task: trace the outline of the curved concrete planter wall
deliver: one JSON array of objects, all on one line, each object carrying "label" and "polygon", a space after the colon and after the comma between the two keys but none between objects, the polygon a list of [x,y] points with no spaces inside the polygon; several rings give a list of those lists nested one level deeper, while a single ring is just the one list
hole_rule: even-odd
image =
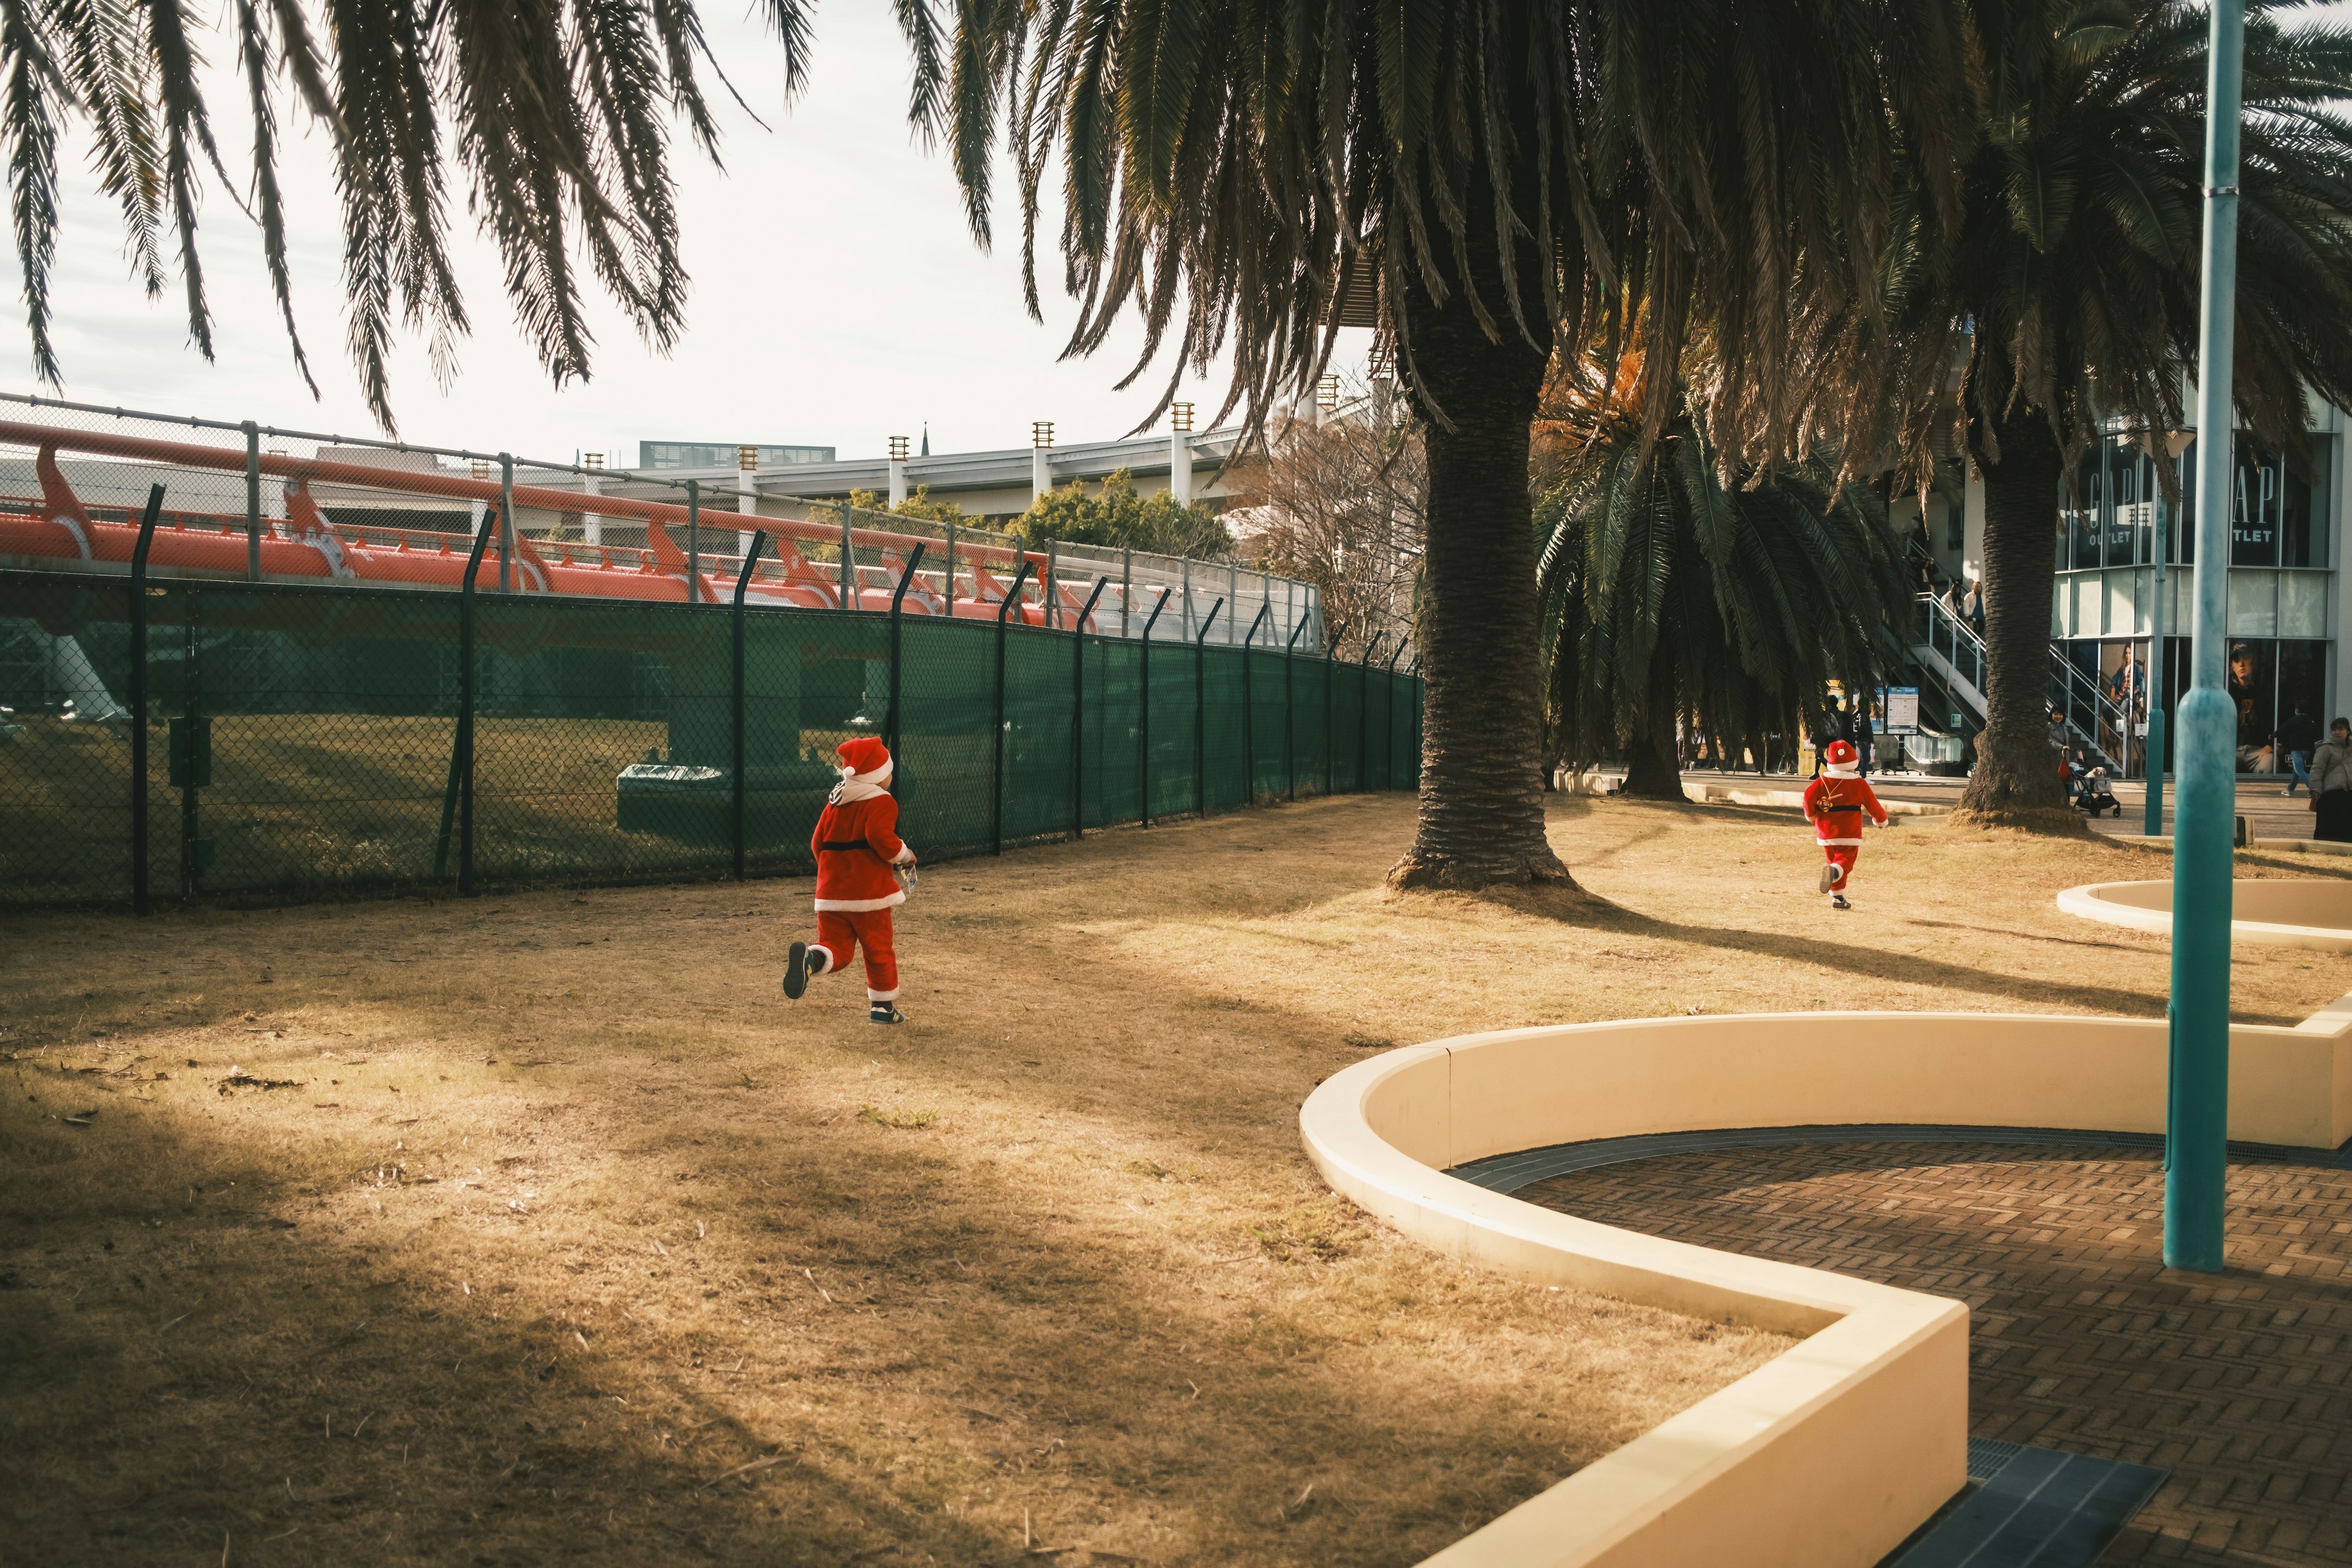
[{"label": "curved concrete planter wall", "polygon": [[[2352,879],[2242,879],[2232,884],[2232,942],[2281,944],[2332,952],[2352,952]],[[2167,935],[2170,934],[2172,885],[2168,879],[2084,885],[2059,893],[2060,910],[2081,918]]]},{"label": "curved concrete planter wall", "polygon": [[[1584,1140],[1727,1128],[1896,1122],[2161,1132],[2168,1033],[2162,1020],[1970,1015],[1808,1014],[1649,1020],[1496,1032],[1399,1049],[1352,1066],[1322,1083],[1301,1108],[1308,1153],[1333,1187],[1408,1235],[1454,1257],[1534,1282],[1577,1286],[1644,1304],[1806,1335],[1797,1347],[1429,1559],[1443,1568],[1869,1568],[1964,1484],[1967,1415],[1967,1310],[1958,1301],[1641,1235],[1531,1205],[1445,1174],[1447,1167],[1500,1153]],[[2242,1141],[2330,1149],[2352,1136],[2352,997],[2295,1028],[2233,1028],[2230,1136]]]}]

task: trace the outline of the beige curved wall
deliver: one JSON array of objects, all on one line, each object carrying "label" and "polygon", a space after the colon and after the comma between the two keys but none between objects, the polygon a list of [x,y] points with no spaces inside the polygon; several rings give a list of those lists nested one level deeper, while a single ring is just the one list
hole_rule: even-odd
[{"label": "beige curved wall", "polygon": [[[1793,1350],[1429,1559],[1445,1568],[1602,1565],[1612,1568],[1869,1568],[1963,1484],[1967,1417],[1967,1311],[1959,1302],[1640,1235],[1529,1205],[1445,1174],[1444,1167],[1497,1153],[1590,1139],[1732,1127],[1895,1122],[2161,1131],[2167,1040],[2163,1021],[1975,1015],[1812,1014],[1647,1020],[1499,1032],[1394,1050],[1345,1069],[1318,1087],[1301,1110],[1308,1153],[1335,1188],[1416,1239],[1453,1256],[1536,1282],[1579,1286],[1650,1305],[1806,1334]],[[2295,1028],[2233,1028],[2230,1134],[2243,1141],[2331,1148],[2352,1136],[2352,997]]]},{"label": "beige curved wall", "polygon": [[[2232,942],[2298,946],[2320,951],[2352,952],[2352,879],[2242,879],[2232,882]],[[2088,920],[2168,935],[2170,931],[2172,885],[2168,879],[2086,884],[2058,894],[2061,910]]]}]

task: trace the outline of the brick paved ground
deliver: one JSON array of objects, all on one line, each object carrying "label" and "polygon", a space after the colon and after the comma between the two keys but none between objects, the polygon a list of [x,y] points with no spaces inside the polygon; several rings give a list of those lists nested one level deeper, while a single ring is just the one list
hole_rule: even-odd
[{"label": "brick paved ground", "polygon": [[1971,1306],[1971,1435],[2165,1467],[2171,1479],[2103,1562],[2221,1565],[2352,1563],[2352,1172],[2261,1163],[2230,1169],[2230,1271],[2210,1277],[2167,1273],[2159,1264],[2163,1173],[2155,1156],[2095,1148],[2053,1149],[1951,1144],[1860,1144],[1727,1151],[1663,1157],[1557,1177],[1520,1190],[1528,1200],[1633,1229],[1958,1297]]}]

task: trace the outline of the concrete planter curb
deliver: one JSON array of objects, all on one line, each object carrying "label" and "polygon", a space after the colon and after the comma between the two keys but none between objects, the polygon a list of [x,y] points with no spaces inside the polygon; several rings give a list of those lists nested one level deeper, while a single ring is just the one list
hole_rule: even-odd
[{"label": "concrete planter curb", "polygon": [[[2326,952],[2352,952],[2352,881],[2333,879],[2242,879],[2234,882],[2231,894],[2232,943],[2284,945]],[[2058,908],[2078,918],[2169,936],[2172,927],[2172,884],[2163,879],[2082,885],[2057,894]]]},{"label": "concrete planter curb", "polygon": [[[1494,1032],[1402,1048],[1352,1065],[1321,1084],[1301,1107],[1301,1136],[1331,1186],[1405,1234],[1450,1256],[1528,1281],[1578,1287],[1678,1311],[1805,1335],[1797,1347],[1428,1559],[1443,1568],[1870,1568],[1962,1486],[1967,1455],[1968,1310],[1958,1301],[1636,1234],[1533,1205],[1446,1174],[1446,1168],[1504,1152],[1595,1139],[1727,1128],[1900,1123],[2161,1132],[2165,1120],[2167,1026],[2159,1020],[1958,1014],[1806,1014],[1670,1018]],[[2294,1028],[2233,1028],[2230,1135],[2242,1142],[2331,1150],[2352,1136],[2352,996]]]}]

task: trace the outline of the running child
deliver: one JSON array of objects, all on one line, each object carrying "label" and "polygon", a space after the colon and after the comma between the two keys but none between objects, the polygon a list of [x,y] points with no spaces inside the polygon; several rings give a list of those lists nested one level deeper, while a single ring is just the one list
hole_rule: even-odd
[{"label": "running child", "polygon": [[836,749],[843,781],[833,788],[810,842],[818,867],[815,889],[816,940],[791,943],[782,988],[787,998],[800,999],[812,977],[841,970],[862,946],[872,1024],[895,1026],[904,1020],[895,1005],[900,987],[893,942],[893,908],[906,900],[901,876],[911,882],[917,856],[897,835],[898,806],[887,789],[895,764],[881,740],[856,736]]},{"label": "running child", "polygon": [[1851,909],[1845,895],[1847,881],[1857,860],[1864,816],[1882,828],[1889,825],[1889,816],[1868,783],[1859,776],[1859,756],[1854,745],[1840,739],[1830,743],[1823,755],[1824,772],[1810,783],[1803,794],[1803,810],[1826,857],[1818,888],[1828,895],[1832,909]]}]

